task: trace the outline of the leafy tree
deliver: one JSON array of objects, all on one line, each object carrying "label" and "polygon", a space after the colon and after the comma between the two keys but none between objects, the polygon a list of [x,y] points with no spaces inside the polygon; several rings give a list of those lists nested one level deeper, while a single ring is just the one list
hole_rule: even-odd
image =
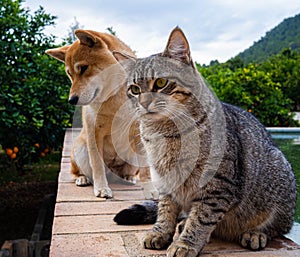
[{"label": "leafy tree", "polygon": [[291,110],[298,111],[300,110],[300,53],[298,53],[289,49],[283,49],[281,53],[271,57],[265,62],[260,65],[261,69],[262,69],[269,73],[273,81],[282,85],[282,90],[284,95],[288,98],[292,100],[292,106]]},{"label": "leafy tree", "polygon": [[282,85],[278,82],[274,81],[272,75],[268,72],[265,71],[255,64],[250,64],[244,67],[239,67],[232,70],[227,63],[206,68],[198,65],[198,69],[212,87],[216,94],[222,101],[236,105],[252,113],[266,126],[293,126],[297,125],[290,113],[292,101],[283,94]]},{"label": "leafy tree", "polygon": [[0,144],[4,149],[16,147],[18,151],[15,156],[11,155],[7,158],[9,164],[13,164],[21,171],[25,164],[35,160],[49,151],[54,148],[61,148],[64,134],[64,128],[70,125],[70,120],[72,109],[67,102],[69,86],[69,82],[64,73],[64,69],[63,65],[58,67],[57,62],[53,59],[44,54],[46,49],[54,47],[54,37],[45,35],[43,31],[46,26],[50,26],[54,24],[55,17],[45,12],[42,6],[32,14],[29,9],[26,9],[21,6],[22,0],[1,0],[0,15],[0,57],[1,61],[0,78]]},{"label": "leafy tree", "polygon": [[238,68],[243,68],[245,65],[242,59],[238,56],[233,58],[232,58],[225,63],[225,66],[229,68],[233,71],[237,69]]}]

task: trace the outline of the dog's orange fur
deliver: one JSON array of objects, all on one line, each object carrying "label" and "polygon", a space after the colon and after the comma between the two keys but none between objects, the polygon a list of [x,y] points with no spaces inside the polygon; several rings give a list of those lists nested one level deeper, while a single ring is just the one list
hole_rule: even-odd
[{"label": "dog's orange fur", "polygon": [[[108,168],[118,175],[124,178],[130,179],[138,173],[138,167],[132,165],[124,161],[119,157],[113,144],[111,134],[113,118],[118,110],[127,99],[125,86],[117,87],[115,78],[109,76],[102,80],[98,79],[99,75],[110,67],[115,67],[117,62],[112,53],[113,50],[124,52],[134,57],[133,51],[115,36],[109,34],[86,30],[76,30],[75,33],[78,38],[73,44],[54,49],[47,50],[46,53],[65,63],[66,67],[66,71],[72,83],[69,96],[70,102],[74,97],[78,97],[77,104],[82,105],[82,113],[83,127],[79,136],[73,144],[71,158],[71,171],[77,178],[76,185],[83,186],[93,182],[95,195],[108,198],[112,196],[112,192],[109,188],[105,172]],[[136,127],[132,127],[129,134],[133,155],[136,150],[136,146],[140,143],[136,132]],[[144,181],[149,180],[149,168],[142,168],[143,172],[142,176]]]}]

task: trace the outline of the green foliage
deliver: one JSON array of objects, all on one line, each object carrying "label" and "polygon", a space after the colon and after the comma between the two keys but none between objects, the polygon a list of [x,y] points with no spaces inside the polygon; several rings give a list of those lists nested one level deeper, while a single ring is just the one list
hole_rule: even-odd
[{"label": "green foliage", "polygon": [[[251,63],[247,65],[241,63],[240,59],[235,59],[231,60],[226,63],[207,67],[202,67],[198,65],[198,69],[211,86],[216,94],[222,101],[236,105],[252,113],[266,126],[298,126],[297,122],[293,120],[293,115],[290,113],[294,105],[296,100],[299,96],[299,64],[295,63],[299,56],[295,56],[292,60],[287,57],[282,56],[284,53],[276,58],[271,58],[263,64],[259,65]],[[292,95],[297,91],[298,95]]]},{"label": "green foliage", "polygon": [[283,94],[288,98],[292,100],[292,110],[300,110],[300,54],[292,51],[289,49],[284,49],[281,53],[271,57],[265,62],[261,64],[261,68],[267,72],[272,76],[272,80],[277,83],[280,83]]},{"label": "green foliage", "polygon": [[[58,69],[57,61],[44,54],[45,50],[49,48],[53,48],[54,36],[46,36],[43,32],[45,26],[53,25],[55,17],[45,13],[44,9],[41,7],[31,15],[30,10],[21,7],[22,0],[1,0],[0,25],[0,57],[1,61],[0,78],[0,82],[1,86],[0,91],[0,144],[4,148],[12,148],[16,145],[19,149],[16,159],[11,159],[7,156],[10,163],[16,165],[17,169],[22,170],[24,165],[37,160],[41,153],[46,149],[60,148],[62,145],[65,127],[70,126],[70,121],[72,109],[67,102],[69,86],[69,82],[64,73],[64,68],[62,64]],[[33,146],[38,143],[39,147]]]},{"label": "green foliage", "polygon": [[[276,144],[284,154],[290,163],[293,169],[296,176],[298,186],[300,183],[300,157],[299,159],[300,153],[300,145],[293,142],[295,140],[293,139],[274,139],[274,140]],[[295,216],[295,221],[299,223],[300,221],[300,190],[298,190],[297,202],[297,206]]]},{"label": "green foliage", "polygon": [[247,64],[251,62],[259,63],[265,61],[272,55],[278,54],[283,50],[281,49],[287,48],[293,50],[297,49],[300,50],[300,14],[296,15],[296,16],[286,19],[277,26],[268,32],[267,32],[265,36],[261,38],[258,42],[254,42],[252,46],[241,53],[238,56]]}]

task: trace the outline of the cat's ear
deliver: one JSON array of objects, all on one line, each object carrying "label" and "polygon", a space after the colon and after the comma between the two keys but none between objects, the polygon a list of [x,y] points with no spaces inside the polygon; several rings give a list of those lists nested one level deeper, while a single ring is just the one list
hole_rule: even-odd
[{"label": "cat's ear", "polygon": [[192,62],[190,54],[190,50],[188,42],[182,30],[178,27],[176,27],[171,33],[169,37],[167,45],[162,55],[162,56],[167,57],[169,57],[180,61],[184,63],[189,64]]},{"label": "cat's ear", "polygon": [[65,57],[66,53],[70,47],[68,44],[67,46],[63,46],[58,48],[50,49],[46,50],[45,53],[53,57],[62,62],[65,62]]},{"label": "cat's ear", "polygon": [[115,58],[118,62],[122,64],[122,62],[129,61],[135,62],[136,60],[136,58],[125,53],[116,51],[113,51],[112,53]]}]

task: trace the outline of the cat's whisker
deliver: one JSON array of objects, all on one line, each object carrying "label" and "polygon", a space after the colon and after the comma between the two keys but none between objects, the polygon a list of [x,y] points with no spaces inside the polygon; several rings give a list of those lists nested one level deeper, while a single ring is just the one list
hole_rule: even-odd
[{"label": "cat's whisker", "polygon": [[194,118],[190,115],[183,111],[179,110],[175,110],[177,109],[173,110],[170,110],[168,111],[176,117],[185,119],[183,120],[185,121],[190,121],[194,122]]},{"label": "cat's whisker", "polygon": [[185,126],[189,126],[195,123],[195,121],[193,117],[184,111],[180,109],[172,108],[170,108],[165,110],[170,116],[170,117],[172,120],[176,120],[176,122],[181,124]]},{"label": "cat's whisker", "polygon": [[133,113],[126,113],[124,116],[122,115],[115,117],[118,121],[116,125],[113,127],[112,131],[112,135],[114,136],[118,135],[118,137],[122,137],[122,138],[126,136],[128,137],[131,127],[136,121],[137,123],[138,115],[135,114],[137,113],[131,114]]}]

